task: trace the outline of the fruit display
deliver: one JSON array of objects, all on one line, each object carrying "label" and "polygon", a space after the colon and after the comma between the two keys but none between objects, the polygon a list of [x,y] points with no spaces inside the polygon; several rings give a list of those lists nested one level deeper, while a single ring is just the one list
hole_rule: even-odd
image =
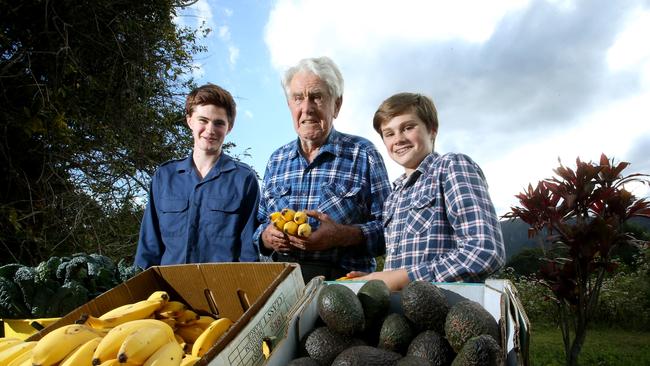
[{"label": "fruit display", "polygon": [[157,366],[172,365],[193,365],[226,333],[233,323],[230,319],[201,315],[181,302],[170,299],[166,291],[155,291],[147,299],[117,307],[97,317],[85,314],[73,324],[65,325],[51,331],[38,340],[29,342],[11,338],[0,338],[0,365],[20,366],[25,365],[33,366],[104,365],[108,364]]},{"label": "fruit display", "polygon": [[435,284],[424,281],[412,281],[400,293],[401,312],[391,312],[390,303],[391,294],[385,283],[379,280],[369,280],[356,292],[343,284],[331,283],[322,288],[316,300],[318,315],[314,329],[301,339],[299,354],[288,365],[368,365],[404,365],[501,366],[504,361],[500,340],[499,326],[491,314],[478,303],[467,299],[451,304]]},{"label": "fruit display", "polygon": [[273,212],[269,215],[270,220],[277,229],[282,231],[288,235],[296,236],[304,238],[307,238],[311,235],[312,231],[311,225],[307,221],[308,217],[304,211],[296,211],[289,208],[285,208],[280,211]]}]

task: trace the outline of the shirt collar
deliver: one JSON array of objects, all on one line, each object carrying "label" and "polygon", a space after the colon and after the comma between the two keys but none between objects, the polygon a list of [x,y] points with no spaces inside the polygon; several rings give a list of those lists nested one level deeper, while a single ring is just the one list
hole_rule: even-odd
[{"label": "shirt collar", "polygon": [[[222,173],[235,169],[236,167],[235,163],[231,157],[226,154],[222,151],[220,156],[208,175],[204,178],[209,178],[218,176]],[[178,173],[188,173],[193,171],[194,167],[192,157],[192,153],[188,157],[180,161],[176,169]]]},{"label": "shirt collar", "polygon": [[[342,135],[332,127],[328,136],[325,142],[319,149],[319,156],[324,153],[329,153],[338,156],[341,154],[342,150],[341,142]],[[292,149],[289,155],[289,158],[292,159],[296,158],[300,156],[300,138],[298,137],[295,141],[294,149]]]},{"label": "shirt collar", "polygon": [[393,182],[393,186],[394,190],[396,190],[415,183],[419,177],[429,171],[434,162],[440,155],[436,152],[432,152],[423,159],[415,170],[407,177],[404,173]]}]

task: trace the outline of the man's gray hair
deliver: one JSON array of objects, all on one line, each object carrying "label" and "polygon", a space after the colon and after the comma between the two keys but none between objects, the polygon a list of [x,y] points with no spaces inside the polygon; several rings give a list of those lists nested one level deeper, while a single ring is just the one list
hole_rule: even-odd
[{"label": "man's gray hair", "polygon": [[342,75],[340,71],[334,62],[330,58],[323,56],[324,57],[312,58],[307,58],[300,60],[297,64],[286,71],[282,80],[282,85],[284,89],[286,98],[289,98],[290,88],[291,81],[296,74],[302,71],[307,71],[317,76],[327,84],[330,95],[337,99],[342,96],[343,92],[344,83]]}]

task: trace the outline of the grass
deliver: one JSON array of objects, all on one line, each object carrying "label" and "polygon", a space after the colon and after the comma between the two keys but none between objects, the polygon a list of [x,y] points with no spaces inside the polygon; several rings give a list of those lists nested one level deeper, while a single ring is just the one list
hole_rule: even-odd
[{"label": "grass", "polygon": [[[590,329],[587,334],[586,340],[579,357],[579,365],[585,366],[595,365],[599,366],[630,365],[650,365],[650,332],[632,331],[616,329]],[[564,349],[560,330],[555,328],[547,327],[534,328],[531,331],[530,358],[532,366],[560,366],[565,364]]]}]

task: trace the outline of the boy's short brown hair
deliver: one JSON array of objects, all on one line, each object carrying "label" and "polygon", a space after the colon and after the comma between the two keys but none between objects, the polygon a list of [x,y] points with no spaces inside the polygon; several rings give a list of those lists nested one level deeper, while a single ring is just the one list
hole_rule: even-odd
[{"label": "boy's short brown hair", "polygon": [[233,127],[236,115],[236,104],[231,94],[226,90],[215,84],[208,83],[192,90],[188,95],[186,99],[185,112],[187,116],[191,116],[194,110],[197,105],[213,105],[224,108],[226,112],[230,128]]},{"label": "boy's short brown hair", "polygon": [[437,111],[431,98],[421,94],[402,92],[394,95],[383,101],[374,114],[373,123],[374,128],[382,137],[381,128],[382,124],[396,117],[413,111],[425,124],[428,130],[438,131],[438,124]]}]

